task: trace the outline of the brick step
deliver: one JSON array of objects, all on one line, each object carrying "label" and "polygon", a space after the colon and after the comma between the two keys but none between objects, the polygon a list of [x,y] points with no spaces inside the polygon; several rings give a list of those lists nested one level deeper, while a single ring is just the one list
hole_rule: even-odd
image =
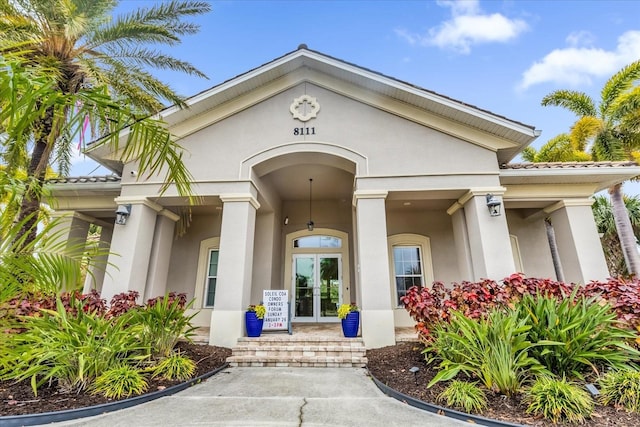
[{"label": "brick step", "polygon": [[268,344],[301,345],[299,344],[312,345],[357,346],[363,346],[364,344],[362,338],[350,338],[328,337],[300,337],[285,335],[273,335],[273,336],[247,337],[242,337],[237,340],[238,344],[254,345],[257,346]]},{"label": "brick step", "polygon": [[366,365],[366,350],[362,338],[347,338],[334,336],[286,335],[279,334],[267,335],[253,338],[243,337],[238,339],[237,344],[232,350],[232,355],[227,360],[231,366],[249,367],[253,366],[296,367],[361,367]]},{"label": "brick step", "polygon": [[354,356],[296,356],[292,355],[287,357],[281,356],[256,356],[250,355],[248,356],[232,356],[227,358],[227,362],[233,367],[362,367],[366,366],[367,361],[366,357]]},{"label": "brick step", "polygon": [[249,347],[237,346],[232,349],[232,354],[240,356],[248,355],[265,356],[285,356],[289,355],[302,356],[339,356],[344,355],[365,356],[366,350],[364,347],[360,348],[330,346],[325,348],[321,346],[267,346],[257,347],[253,346]]}]

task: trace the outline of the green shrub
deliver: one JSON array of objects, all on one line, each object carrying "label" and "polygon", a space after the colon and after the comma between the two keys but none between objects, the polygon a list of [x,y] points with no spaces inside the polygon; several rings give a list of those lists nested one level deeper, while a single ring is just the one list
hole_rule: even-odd
[{"label": "green shrub", "polygon": [[170,356],[162,360],[154,369],[153,377],[161,377],[170,380],[178,380],[185,381],[191,378],[195,372],[196,366],[192,360],[177,353],[175,353]]},{"label": "green shrub", "polygon": [[0,379],[23,380],[30,379],[35,395],[39,386],[48,381],[56,381],[61,389],[68,391],[77,391],[85,389],[97,376],[110,369],[121,364],[134,364],[148,357],[149,351],[138,339],[141,329],[132,322],[130,316],[108,319],[95,313],[86,313],[82,308],[82,302],[75,300],[71,302],[77,309],[74,314],[67,311],[59,298],[56,304],[56,310],[42,310],[42,317],[24,317],[21,325],[25,332],[8,335],[5,349],[0,354]]},{"label": "green shrub", "polygon": [[145,307],[132,310],[135,321],[139,322],[143,329],[142,335],[142,339],[151,349],[153,357],[160,358],[165,358],[171,355],[173,349],[180,338],[190,339],[193,335],[196,328],[190,322],[196,314],[189,316],[185,316],[186,309],[190,308],[194,301],[191,301],[188,305],[184,306],[179,299],[173,299],[167,296],[153,300],[154,302],[146,305]]},{"label": "green shrub", "polygon": [[634,332],[616,327],[616,316],[608,304],[600,303],[594,299],[571,296],[561,301],[554,297],[525,295],[516,306],[522,316],[530,318],[529,340],[536,345],[530,350],[530,354],[555,375],[580,378],[590,371],[598,373],[600,365],[617,369],[629,369],[634,358],[638,358],[640,353],[628,345],[627,341],[635,337]]},{"label": "green shrub", "polygon": [[476,382],[471,383],[464,381],[454,380],[438,397],[438,401],[445,401],[448,406],[461,408],[466,412],[476,412],[481,413],[487,406],[487,401],[483,390],[478,387]]},{"label": "green shrub", "polygon": [[579,423],[590,417],[593,410],[594,404],[592,399],[587,391],[574,384],[569,382],[564,379],[558,379],[542,376],[533,385],[525,394],[525,402],[528,404],[527,413],[541,415],[545,418],[555,423],[562,421],[574,422]]},{"label": "green shrub", "polygon": [[532,345],[527,339],[527,319],[519,317],[519,313],[511,310],[495,310],[488,313],[487,318],[473,319],[467,318],[459,312],[452,312],[450,323],[437,325],[434,329],[434,340],[425,348],[425,353],[433,352],[440,361],[440,371],[429,384],[429,387],[440,381],[451,379],[461,372],[478,379],[489,389],[510,396],[518,392],[523,384],[528,378],[546,372],[541,364],[527,354]]},{"label": "green shrub", "polygon": [[92,394],[101,394],[108,398],[119,399],[133,395],[138,395],[146,391],[148,386],[144,377],[139,370],[132,366],[126,365],[120,365],[104,372],[96,378],[95,382],[91,387]]},{"label": "green shrub", "polygon": [[640,372],[634,371],[616,371],[605,374],[599,381],[601,392],[600,398],[603,404],[608,405],[610,404],[619,405],[632,412],[640,412]]}]

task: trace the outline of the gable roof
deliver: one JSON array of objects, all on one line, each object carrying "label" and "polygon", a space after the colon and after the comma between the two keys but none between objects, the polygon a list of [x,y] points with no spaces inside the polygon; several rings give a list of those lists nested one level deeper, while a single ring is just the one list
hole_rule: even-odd
[{"label": "gable roof", "polygon": [[[177,127],[196,117],[270,84],[280,82],[279,90],[283,90],[283,84],[289,88],[303,81],[314,81],[314,76],[323,75],[360,89],[361,101],[377,107],[376,101],[381,96],[394,101],[399,105],[408,105],[420,112],[433,118],[427,125],[473,143],[481,144],[463,129],[472,129],[487,137],[489,144],[483,146],[497,151],[499,164],[508,162],[541,133],[533,127],[463,102],[310,49],[305,45],[300,45],[297,49],[271,61],[188,98],[186,102],[189,108],[184,109],[174,106],[165,109],[158,114],[170,127]],[[104,164],[112,162],[106,166],[113,168],[113,160],[109,161],[108,148],[102,147],[95,150],[88,149],[87,155]],[[363,93],[377,95],[368,100]],[[187,135],[180,131],[176,134],[180,137]],[[414,115],[406,118],[418,121]],[[246,104],[237,108],[247,108]]]}]

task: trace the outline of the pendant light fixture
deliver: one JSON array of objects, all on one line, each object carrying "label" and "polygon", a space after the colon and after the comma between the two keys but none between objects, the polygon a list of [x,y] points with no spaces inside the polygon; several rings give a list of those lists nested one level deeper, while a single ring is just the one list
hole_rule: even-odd
[{"label": "pendant light fixture", "polygon": [[314,223],[311,218],[312,218],[312,183],[313,179],[311,177],[309,180],[309,220],[307,224],[307,227],[308,231],[313,231],[314,227]]}]

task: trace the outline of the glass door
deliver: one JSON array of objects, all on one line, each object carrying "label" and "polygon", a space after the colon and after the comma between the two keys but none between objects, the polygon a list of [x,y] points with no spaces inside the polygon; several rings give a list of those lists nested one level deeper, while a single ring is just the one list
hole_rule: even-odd
[{"label": "glass door", "polygon": [[295,306],[293,320],[300,322],[328,322],[337,321],[337,309],[342,301],[342,267],[340,254],[295,254],[293,258],[293,285]]}]

